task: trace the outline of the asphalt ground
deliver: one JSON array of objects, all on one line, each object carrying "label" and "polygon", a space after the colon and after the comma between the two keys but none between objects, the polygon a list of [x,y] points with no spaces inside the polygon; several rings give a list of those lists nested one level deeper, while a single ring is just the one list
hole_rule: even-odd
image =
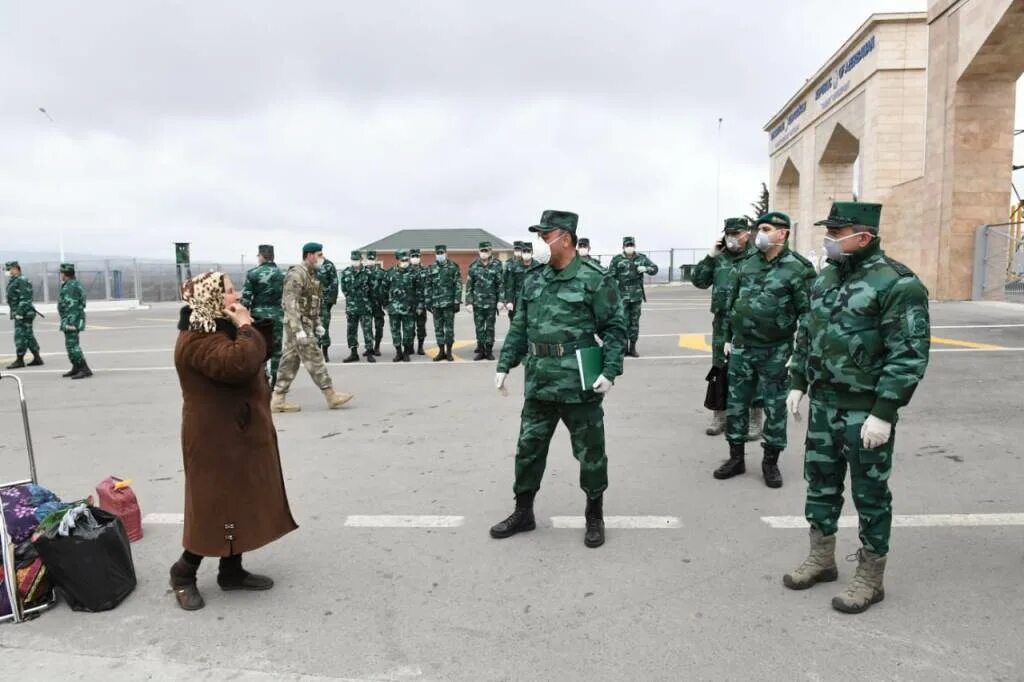
[{"label": "asphalt ground", "polygon": [[[707,294],[688,287],[653,288],[641,322],[640,359],[630,359],[605,404],[610,477],[604,513],[620,517],[602,549],[586,549],[572,518],[583,515],[584,499],[564,428],[556,434],[537,508],[537,531],[498,542],[486,530],[511,511],[513,461],[524,377],[514,369],[507,399],[493,391],[494,362],[472,362],[472,317],[457,315],[458,362],[393,364],[388,343],[380,363],[330,366],[337,388],[357,394],[346,409],[330,412],[303,371],[290,397],[306,409],[277,419],[283,466],[298,531],[246,558],[246,567],[275,577],[276,589],[260,594],[222,593],[216,586],[214,561],[203,566],[199,582],[208,606],[195,614],[178,610],[167,587],[167,570],[180,552],[183,481],[179,437],[180,395],[172,364],[176,308],[91,314],[81,343],[96,375],[85,382],[60,379],[67,363],[54,319],[36,325],[47,366],[17,372],[26,383],[40,481],[66,499],[83,498],[107,474],[131,478],[147,519],[145,538],[134,545],[138,590],[113,612],[78,614],[62,605],[23,625],[0,625],[0,679],[211,680],[565,680],[796,679],[1024,680],[1024,655],[1020,643],[1024,561],[1022,385],[1024,381],[1024,306],[964,303],[932,305],[933,352],[927,378],[899,423],[892,481],[895,514],[910,516],[894,531],[883,602],[860,616],[839,615],[828,604],[855,566],[841,561],[841,582],[792,593],[780,581],[806,554],[801,467],[804,423],[790,423],[782,490],[764,488],[753,444],[748,475],[723,483],[710,476],[728,450],[723,438],[705,437],[704,380],[709,364]],[[0,480],[24,473],[24,444],[12,382],[0,382]],[[335,359],[344,356],[344,318],[339,308],[332,327]],[[859,546],[854,527],[840,530],[840,559]],[[0,356],[13,345],[10,321],[0,321]]]}]

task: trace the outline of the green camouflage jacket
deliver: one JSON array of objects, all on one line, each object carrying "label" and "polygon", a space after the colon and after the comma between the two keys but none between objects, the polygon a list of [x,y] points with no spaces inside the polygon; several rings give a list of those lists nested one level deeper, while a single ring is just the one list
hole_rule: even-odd
[{"label": "green camouflage jacket", "polygon": [[267,262],[248,271],[242,293],[241,298],[242,305],[251,311],[254,317],[279,320],[283,318],[282,299],[285,276],[274,262]]},{"label": "green camouflage jacket", "polygon": [[415,308],[415,313],[424,310],[427,306],[427,297],[429,286],[429,268],[422,265],[411,264],[409,268],[413,273],[414,277],[417,281]]},{"label": "green camouflage jacket", "polygon": [[[637,253],[631,258],[619,253],[613,257],[607,272],[617,281],[622,297],[622,302],[631,303],[646,301],[644,286],[644,276],[657,274],[659,267],[643,254]],[[647,266],[647,273],[641,273],[636,269],[641,266]]]},{"label": "green camouflage jacket", "polygon": [[292,332],[306,331],[307,335],[311,336],[320,325],[321,304],[320,299],[320,284],[314,269],[304,264],[290,267],[285,278],[282,300],[282,305],[284,313],[284,322]]},{"label": "green camouflage jacket", "polygon": [[6,292],[7,301],[9,306],[11,319],[18,319],[31,320],[35,318],[36,312],[33,303],[33,289],[31,283],[23,276],[11,277],[7,285]]},{"label": "green camouflage jacket", "polygon": [[466,287],[466,302],[475,306],[496,306],[498,302],[504,302],[504,279],[502,265],[497,258],[491,257],[486,265],[479,258],[473,261],[469,267]]},{"label": "green camouflage jacket", "polygon": [[59,294],[57,307],[61,331],[84,331],[86,324],[86,297],[84,289],[78,279],[70,279],[62,283]]},{"label": "green camouflage jacket", "polygon": [[371,309],[382,309],[386,304],[386,298],[385,285],[388,272],[378,265],[374,265],[369,271],[369,289]]},{"label": "green camouflage jacket", "polygon": [[601,262],[599,257],[596,257],[588,254],[587,256],[580,256],[581,260],[591,263],[595,265],[601,266]]},{"label": "green camouflage jacket", "polygon": [[510,259],[505,265],[504,272],[504,282],[503,286],[505,303],[516,303],[526,277],[527,269],[523,263],[514,259]]},{"label": "green camouflage jacket", "polygon": [[403,316],[410,315],[415,312],[416,302],[421,299],[420,286],[420,281],[416,274],[411,268],[401,268],[396,265],[387,271],[385,280],[384,289],[388,315]]},{"label": "green camouflage jacket", "polygon": [[894,424],[898,409],[908,403],[925,373],[929,359],[930,327],[927,290],[911,270],[885,255],[876,239],[864,249],[838,263],[831,263],[824,268],[812,286],[810,312],[800,325],[790,369],[792,388],[811,393],[811,397],[845,409],[869,410],[876,417]]},{"label": "green camouflage jacket", "polygon": [[560,357],[538,356],[529,352],[529,343],[552,344],[565,344],[599,337],[604,346],[603,375],[611,381],[622,373],[627,329],[618,286],[599,265],[582,262],[577,256],[564,270],[556,271],[548,265],[538,265],[528,269],[519,303],[505,340],[497,367],[497,372],[507,372],[525,360],[525,394],[527,398],[567,403],[600,401],[602,396],[582,387],[575,352],[569,352]]},{"label": "green camouflage jacket", "polygon": [[325,259],[323,265],[317,269],[316,274],[321,286],[321,305],[329,307],[336,305],[339,295],[339,279],[337,269],[332,261]]},{"label": "green camouflage jacket", "polygon": [[736,269],[728,299],[724,338],[736,345],[763,347],[792,342],[799,321],[809,310],[809,291],[816,274],[812,265],[802,256],[785,246],[776,258],[770,261],[759,251],[742,261]]},{"label": "green camouflage jacket", "polygon": [[462,301],[462,291],[461,272],[459,266],[450,259],[443,264],[435,263],[428,267],[426,299],[428,307],[435,309],[451,308]]},{"label": "green camouflage jacket", "polygon": [[341,271],[340,286],[345,298],[345,309],[347,315],[362,316],[371,314],[370,292],[371,272],[366,268],[361,266],[357,268],[350,266]]},{"label": "green camouflage jacket", "polygon": [[735,270],[740,264],[758,251],[749,241],[746,250],[736,253],[724,248],[718,257],[707,256],[696,265],[692,273],[692,284],[699,289],[712,288],[712,295],[710,311],[715,315],[727,311],[728,298],[731,291]]}]

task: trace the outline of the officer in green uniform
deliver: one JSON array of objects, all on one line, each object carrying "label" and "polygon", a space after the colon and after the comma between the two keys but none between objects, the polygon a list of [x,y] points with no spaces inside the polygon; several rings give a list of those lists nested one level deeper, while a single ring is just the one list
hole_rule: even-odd
[{"label": "officer in green uniform", "polygon": [[373,351],[375,356],[380,357],[380,346],[383,336],[385,317],[384,307],[385,303],[383,296],[383,292],[386,274],[383,268],[383,263],[377,260],[377,252],[370,249],[367,253],[367,265],[370,276],[370,298],[374,329],[374,344]]},{"label": "officer in green uniform", "polygon": [[329,363],[329,348],[331,344],[330,332],[331,318],[333,308],[337,303],[339,295],[339,278],[335,263],[325,258],[322,265],[317,268],[316,274],[321,286],[321,301],[320,326],[323,332],[319,339],[319,344],[322,349],[324,361]]},{"label": "officer in green uniform", "polygon": [[60,267],[61,287],[58,299],[59,328],[64,335],[67,354],[72,366],[70,370],[61,376],[75,380],[91,377],[93,374],[86,361],[80,346],[79,334],[86,329],[86,297],[84,289],[77,279],[74,263],[62,263]]},{"label": "officer in green uniform", "polygon": [[393,362],[409,362],[413,351],[414,317],[416,302],[421,297],[419,291],[420,282],[411,270],[408,251],[398,250],[395,254],[398,261],[396,265],[387,271],[384,285],[384,293],[392,338],[396,353]]},{"label": "officer in green uniform", "polygon": [[788,378],[787,368],[798,323],[808,311],[810,286],[816,274],[811,263],[787,246],[791,221],[785,213],[771,212],[757,218],[756,254],[744,260],[737,269],[727,304],[725,355],[729,357],[726,438],[729,444],[729,459],[714,472],[714,478],[723,480],[745,473],[745,445],[749,431],[749,415],[752,404],[759,391],[764,404],[763,454],[762,471],[766,485],[774,489],[783,486],[777,460],[787,444],[786,402]]},{"label": "officer in green uniform", "polygon": [[466,290],[467,309],[473,313],[477,344],[473,361],[494,360],[493,350],[496,318],[499,308],[504,308],[504,279],[502,265],[498,260],[492,257],[492,249],[490,241],[479,242],[479,257],[472,262],[468,270]]},{"label": "officer in green uniform", "polygon": [[416,355],[425,355],[424,343],[426,338],[427,308],[426,296],[428,284],[429,273],[427,268],[422,265],[420,249],[410,249],[410,269],[418,282],[414,312],[415,328],[415,335],[417,340]]},{"label": "officer in green uniform", "polygon": [[252,312],[253,317],[273,320],[273,346],[271,354],[269,375],[272,387],[276,381],[281,358],[283,339],[283,322],[284,318],[282,300],[285,276],[275,263],[275,253],[273,245],[261,244],[258,248],[258,266],[247,271],[241,298],[242,305]]},{"label": "officer in green uniform", "polygon": [[524,243],[516,240],[513,259],[505,264],[504,299],[505,308],[511,322],[514,317],[514,313],[518,297],[525,279],[527,269],[524,265],[523,258]]},{"label": "officer in green uniform", "polygon": [[[737,266],[756,252],[750,233],[750,226],[746,218],[730,218],[725,221],[723,237],[716,241],[708,255],[693,268],[692,284],[699,289],[712,288],[711,311],[713,315],[712,338],[712,362],[714,367],[726,368],[726,357],[724,352],[727,303]],[[761,400],[757,397],[751,410],[749,440],[755,440],[761,436]],[[707,435],[714,436],[721,435],[725,429],[725,410],[714,411],[710,424],[706,430]]]},{"label": "officer in green uniform", "polygon": [[345,298],[346,324],[346,340],[351,353],[342,363],[358,362],[360,358],[358,351],[358,336],[360,325],[363,332],[366,360],[371,363],[376,363],[374,352],[373,322],[370,299],[370,270],[363,264],[361,251],[352,251],[350,266],[343,270],[340,277],[340,286]]},{"label": "officer in green uniform", "polygon": [[[575,458],[580,462],[580,484],[587,497],[585,543],[590,548],[604,544],[603,494],[608,485],[602,400],[622,371],[626,334],[625,320],[617,284],[599,266],[579,260],[576,251],[577,214],[559,211],[544,211],[540,223],[529,229],[540,237],[534,244],[536,265],[529,270],[498,364],[494,386],[506,396],[507,373],[525,360],[525,397],[515,460],[515,512],[489,530],[493,538],[505,538],[536,527],[532,506],[543,476],[550,442],[559,421],[567,425]],[[582,386],[575,350],[598,345],[596,336],[602,341],[603,359],[599,377],[590,385]]]},{"label": "officer in green uniform", "polygon": [[[6,368],[15,369],[43,365],[39,345],[34,335],[33,325],[37,312],[33,303],[33,289],[31,283],[23,276],[21,268],[17,260],[4,263],[9,279],[6,289],[6,295],[11,317],[14,321],[14,339],[16,351],[16,360]],[[32,352],[33,360],[26,365],[24,358],[26,352]]]},{"label": "officer in green uniform", "polygon": [[624,309],[627,321],[629,346],[626,351],[627,356],[638,357],[637,346],[642,305],[646,300],[644,288],[644,275],[652,276],[658,273],[658,266],[645,255],[636,252],[635,239],[631,236],[625,236],[623,240],[623,253],[616,255],[610,263],[608,271],[618,283],[621,292]]},{"label": "officer in green uniform", "polygon": [[832,600],[832,607],[845,613],[859,613],[885,598],[883,579],[889,547],[892,512],[889,485],[898,410],[909,403],[928,366],[930,343],[930,325],[927,289],[909,268],[885,255],[879,243],[881,205],[861,202],[835,202],[827,219],[817,223],[828,230],[823,245],[829,261],[812,286],[810,311],[799,328],[790,369],[791,389],[787,402],[788,411],[797,416],[804,393],[811,394],[804,471],[807,484],[806,517],[810,525],[810,555],[794,572],[784,575],[784,584],[791,589],[806,589],[819,582],[836,581],[835,546],[846,472],[849,468],[862,548],[857,552],[858,566],[850,585]]},{"label": "officer in green uniform", "polygon": [[428,309],[432,312],[436,342],[439,350],[432,361],[437,362],[445,360],[454,361],[453,350],[454,338],[454,315],[459,312],[462,298],[462,287],[461,272],[459,266],[448,258],[446,245],[435,246],[435,263],[428,268],[426,299]]},{"label": "officer in green uniform", "polygon": [[592,256],[591,255],[590,239],[581,237],[578,241],[577,250],[579,257],[585,261],[588,261],[600,265],[600,260]]}]

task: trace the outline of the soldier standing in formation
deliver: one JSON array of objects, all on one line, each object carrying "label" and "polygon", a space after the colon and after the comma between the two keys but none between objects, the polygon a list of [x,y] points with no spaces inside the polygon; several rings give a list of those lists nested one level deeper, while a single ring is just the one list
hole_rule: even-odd
[{"label": "soldier standing in formation", "polygon": [[[750,238],[751,227],[746,218],[730,218],[725,221],[724,237],[716,241],[708,255],[693,269],[692,282],[695,287],[701,289],[712,288],[711,311],[713,315],[712,338],[712,362],[714,367],[725,369],[727,362],[724,349],[727,340],[725,336],[728,298],[731,292],[736,270],[741,263],[757,252]],[[756,397],[751,410],[748,440],[757,440],[761,436],[762,400]],[[711,422],[705,433],[710,436],[719,436],[725,431],[726,419],[725,410],[713,412]]]},{"label": "soldier standing in formation", "polygon": [[331,344],[330,332],[331,318],[333,308],[337,303],[339,292],[339,279],[335,264],[325,257],[321,266],[317,268],[317,277],[321,285],[321,302],[320,325],[322,332],[318,340],[322,350],[324,361],[329,363],[329,348]]},{"label": "soldier standing in formation", "polygon": [[495,323],[499,306],[504,308],[503,275],[502,265],[492,257],[490,242],[485,241],[479,243],[479,257],[471,263],[468,273],[466,288],[467,309],[473,312],[477,345],[475,350],[474,361],[494,360],[493,349],[495,334]]},{"label": "soldier standing in formation", "polygon": [[427,291],[429,274],[428,269],[422,266],[421,249],[410,249],[410,264],[409,268],[417,282],[415,306],[414,310],[415,332],[417,342],[416,355],[425,355],[424,343],[426,338],[427,308],[426,295]]},{"label": "soldier standing in formation", "polygon": [[282,301],[285,327],[284,350],[271,403],[272,412],[296,412],[302,410],[300,405],[286,403],[286,396],[297,374],[300,364],[304,364],[315,384],[321,389],[330,410],[338,408],[353,399],[353,394],[335,392],[323,357],[316,344],[316,339],[323,336],[324,331],[320,326],[320,283],[317,276],[317,269],[323,265],[323,248],[320,243],[311,242],[304,245],[302,252],[303,262],[290,268],[285,279]]},{"label": "soldier standing in formation", "polygon": [[377,252],[371,249],[367,254],[367,266],[369,270],[369,281],[370,301],[374,327],[374,341],[373,352],[376,357],[381,357],[380,346],[382,341],[385,320],[384,307],[386,303],[383,298],[383,291],[386,274],[383,268],[383,263],[377,260]]},{"label": "soldier standing in formation", "polygon": [[61,288],[59,294],[57,307],[59,319],[59,329],[64,334],[66,349],[72,368],[61,376],[65,378],[80,379],[91,377],[93,374],[87,364],[80,346],[79,334],[85,330],[86,318],[86,297],[84,289],[76,277],[74,264],[64,262],[60,267]]},{"label": "soldier standing in formation", "polygon": [[270,370],[269,375],[272,387],[276,381],[281,358],[283,338],[283,321],[282,298],[284,282],[284,275],[275,263],[275,254],[273,245],[263,244],[258,247],[258,266],[247,271],[241,298],[242,305],[251,312],[253,317],[267,319],[273,321],[273,347],[270,354]]},{"label": "soldier standing in formation", "polygon": [[737,268],[727,306],[725,354],[729,359],[726,437],[729,444],[729,459],[714,472],[714,478],[723,480],[745,473],[745,445],[749,432],[749,414],[754,399],[759,394],[764,404],[763,451],[762,470],[765,484],[772,488],[780,488],[783,483],[777,460],[787,444],[786,404],[788,376],[787,368],[798,324],[809,309],[809,290],[816,273],[809,261],[789,248],[787,243],[791,224],[787,214],[772,211],[757,218],[758,232],[755,243],[758,253],[744,260]]},{"label": "soldier standing in formation", "polygon": [[347,329],[346,339],[351,354],[344,359],[343,363],[359,362],[358,343],[359,329],[362,325],[366,360],[375,364],[372,309],[370,302],[370,271],[363,265],[361,252],[352,251],[350,266],[344,269],[340,277],[340,286],[345,298],[345,305]]},{"label": "soldier standing in formation", "polygon": [[[6,294],[11,317],[14,321],[14,338],[16,353],[16,360],[6,368],[15,369],[43,365],[38,342],[35,337],[33,329],[34,320],[37,313],[33,303],[33,289],[31,284],[23,275],[18,261],[10,261],[4,264],[9,278],[6,290]],[[26,365],[24,358],[26,352],[33,353],[33,360]]]},{"label": "soldier standing in formation", "polygon": [[516,241],[512,259],[505,266],[505,277],[503,286],[505,306],[510,322],[513,318],[518,296],[527,272],[523,262],[523,251],[527,245],[520,241]]},{"label": "soldier standing in formation", "polygon": [[432,311],[436,341],[439,350],[432,361],[437,362],[444,360],[454,361],[453,351],[454,337],[454,315],[459,312],[462,295],[461,273],[458,265],[448,259],[446,245],[436,245],[435,250],[435,262],[428,270],[426,298],[426,306]]},{"label": "soldier standing in formation", "polygon": [[[509,517],[492,527],[489,534],[496,539],[535,529],[533,502],[543,477],[550,441],[560,420],[568,427],[574,456],[580,463],[580,484],[587,497],[585,545],[593,548],[604,544],[603,494],[608,485],[602,400],[622,371],[626,332],[618,287],[602,268],[577,258],[576,241],[577,214],[558,211],[544,211],[540,223],[529,229],[541,238],[536,242],[538,267],[529,270],[518,307],[502,350],[494,386],[504,394],[508,372],[525,360],[525,396],[515,460],[515,510]],[[581,386],[581,374],[574,351],[598,345],[596,336],[603,344],[603,363],[600,376],[591,386]]]},{"label": "soldier standing in formation", "polygon": [[414,317],[416,303],[420,298],[418,278],[410,268],[410,256],[406,250],[399,250],[395,253],[398,264],[387,271],[384,287],[384,300],[386,301],[391,333],[396,353],[392,362],[409,362],[413,351],[414,328],[415,324]]},{"label": "soldier standing in formation", "polygon": [[642,305],[646,300],[644,288],[644,275],[652,276],[658,273],[658,267],[645,255],[636,252],[635,239],[627,235],[623,240],[623,253],[615,255],[607,270],[619,284],[627,323],[629,344],[625,355],[638,358],[637,346]]},{"label": "soldier standing in formation", "polygon": [[591,248],[590,245],[590,240],[587,238],[579,238],[577,248],[577,252],[580,258],[585,261],[594,263],[600,265],[600,261],[590,255]]},{"label": "soldier standing in formation", "polygon": [[885,598],[883,578],[893,518],[889,485],[898,410],[909,403],[928,366],[930,343],[930,325],[927,289],[909,268],[885,256],[878,239],[882,205],[859,202],[834,202],[828,219],[815,223],[827,229],[824,246],[829,262],[812,285],[810,311],[800,326],[790,369],[791,389],[786,406],[796,416],[805,393],[810,392],[810,409],[803,474],[807,482],[806,517],[810,525],[810,555],[794,572],[784,575],[784,584],[791,589],[803,589],[839,578],[835,560],[836,533],[843,504],[843,484],[849,467],[862,547],[857,553],[858,567],[848,587],[831,601],[834,608],[845,613],[859,613]]}]

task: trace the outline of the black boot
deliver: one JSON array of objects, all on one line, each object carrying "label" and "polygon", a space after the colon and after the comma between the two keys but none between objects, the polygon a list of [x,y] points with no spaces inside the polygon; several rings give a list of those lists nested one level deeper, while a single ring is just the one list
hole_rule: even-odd
[{"label": "black boot", "polygon": [[16,369],[23,368],[26,366],[24,362],[24,354],[20,354],[13,363],[7,366],[7,369]]},{"label": "black boot", "polygon": [[410,362],[413,351],[413,344],[407,344],[403,350],[403,355],[402,362]]},{"label": "black boot", "polygon": [[762,470],[766,486],[772,488],[778,488],[782,487],[783,482],[781,473],[777,465],[779,457],[782,452],[778,449],[765,446],[764,449],[764,455],[762,465]]},{"label": "black boot", "polygon": [[398,362],[402,362],[404,357],[404,349],[400,346],[396,348],[396,353],[392,361],[392,362],[396,363]]},{"label": "black boot", "polygon": [[74,377],[73,376],[78,373],[80,366],[79,362],[73,360],[71,369],[67,372],[61,375],[63,379],[64,378]]},{"label": "black boot", "polygon": [[474,354],[473,361],[480,361],[485,359],[485,352],[484,348],[482,344],[478,342]]},{"label": "black boot", "polygon": [[446,356],[448,361],[453,363],[454,359],[453,352],[453,344],[447,344],[447,351]]},{"label": "black boot", "polygon": [[341,362],[344,364],[350,363],[359,362],[360,360],[357,347],[351,347],[349,356],[348,356]]},{"label": "black boot", "polygon": [[274,585],[274,581],[270,577],[252,574],[242,568],[241,555],[234,555],[220,559],[217,581],[222,590],[227,591],[243,590],[248,591],[263,591],[271,589]]},{"label": "black boot", "polygon": [[433,362],[439,362],[443,361],[447,359],[447,344],[438,344],[437,352],[433,358]]},{"label": "black boot", "polygon": [[735,444],[730,442],[730,455],[728,460],[712,473],[716,479],[723,480],[745,473],[745,443]]},{"label": "black boot", "polygon": [[535,530],[536,526],[533,510],[533,503],[536,491],[515,495],[516,503],[514,512],[508,517],[490,529],[491,538],[501,539],[510,537],[518,533]]},{"label": "black boot", "polygon": [[627,347],[626,356],[631,357],[639,357],[639,356],[636,350],[636,342],[630,341]]},{"label": "black boot", "polygon": [[329,353],[329,349],[326,345],[322,349],[323,357],[325,362],[330,362]]},{"label": "black boot", "polygon": [[364,355],[368,363],[376,363],[376,357],[374,352],[372,348],[367,348],[365,355]]},{"label": "black boot", "polygon": [[170,568],[170,584],[178,604],[183,610],[192,611],[202,609],[205,605],[204,601],[196,586],[196,577],[198,566],[192,566],[181,558]]},{"label": "black boot", "polygon": [[424,347],[424,339],[419,339],[416,354],[421,356],[426,355]]},{"label": "black boot", "polygon": [[27,367],[41,366],[44,365],[40,352],[38,350],[33,352],[33,358],[32,362],[26,364]]},{"label": "black boot", "polygon": [[376,337],[373,352],[375,356],[380,357],[381,355],[380,347],[382,339],[382,337]]},{"label": "black boot", "polygon": [[484,354],[485,359],[493,361],[495,357],[493,353],[493,343],[489,343],[491,344],[486,344],[485,349],[485,356]]},{"label": "black boot", "polygon": [[605,538],[604,532],[605,528],[603,517],[603,495],[596,498],[587,500],[585,515],[586,523],[586,528],[584,540],[585,545],[589,548],[597,548],[604,544]]},{"label": "black boot", "polygon": [[70,378],[73,380],[77,380],[91,377],[93,374],[91,370],[88,366],[86,361],[83,359],[79,366],[79,371]]},{"label": "black boot", "polygon": [[632,349],[632,357],[636,358],[640,358],[637,348],[638,341],[635,341],[631,343]]}]

